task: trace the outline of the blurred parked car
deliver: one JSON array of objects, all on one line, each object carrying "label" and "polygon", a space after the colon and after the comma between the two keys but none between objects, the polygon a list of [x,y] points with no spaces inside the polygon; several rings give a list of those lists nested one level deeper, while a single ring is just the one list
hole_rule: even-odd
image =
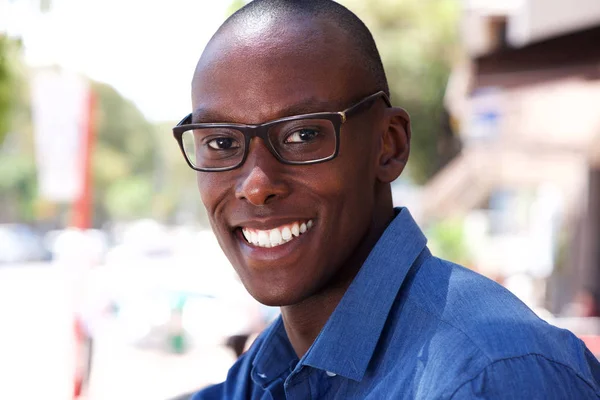
[{"label": "blurred parked car", "polygon": [[19,263],[43,261],[49,261],[51,258],[51,253],[44,245],[43,239],[42,235],[29,226],[21,224],[4,224],[0,226],[0,264]]}]

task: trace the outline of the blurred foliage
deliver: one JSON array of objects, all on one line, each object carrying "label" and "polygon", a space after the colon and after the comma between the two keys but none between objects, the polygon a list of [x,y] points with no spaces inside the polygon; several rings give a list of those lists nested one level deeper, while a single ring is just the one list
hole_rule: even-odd
[{"label": "blurred foliage", "polygon": [[35,218],[37,184],[35,165],[33,157],[33,142],[31,130],[28,89],[25,69],[21,55],[22,50],[20,41],[0,34],[0,184],[0,220],[20,219],[30,221]]},{"label": "blurred foliage", "polygon": [[1,144],[8,131],[8,120],[10,112],[11,100],[11,93],[12,91],[10,87],[12,81],[8,64],[8,56],[7,52],[8,42],[8,38],[4,36],[0,36],[0,142]]},{"label": "blurred foliage", "polygon": [[92,89],[96,96],[96,139],[92,162],[95,202],[97,223],[105,219],[131,219],[151,215],[153,210],[154,171],[157,164],[158,150],[155,127],[149,123],[133,103],[123,97],[111,86],[101,83],[92,83]]},{"label": "blurred foliage", "polygon": [[15,216],[14,220],[33,221],[36,217],[35,206],[36,208],[37,186],[35,164],[32,158],[14,154],[0,154],[0,164],[2,168],[0,175],[0,202],[3,208],[0,212],[0,216]]},{"label": "blurred foliage", "polygon": [[242,0],[231,0],[230,4],[227,10],[227,16],[231,15],[232,14],[240,8],[244,6],[248,1]]},{"label": "blurred foliage", "polygon": [[429,227],[427,231],[428,245],[436,256],[461,265],[469,266],[472,260],[465,239],[464,224],[463,220],[450,218],[442,220]]},{"label": "blurred foliage", "polygon": [[2,143],[10,128],[11,124],[11,113],[15,100],[13,93],[15,92],[15,71],[14,58],[18,50],[18,42],[4,35],[0,34],[0,144]]}]

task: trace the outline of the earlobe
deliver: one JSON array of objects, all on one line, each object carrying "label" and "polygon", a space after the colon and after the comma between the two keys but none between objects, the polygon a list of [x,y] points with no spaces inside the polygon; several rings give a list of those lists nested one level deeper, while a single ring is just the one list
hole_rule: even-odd
[{"label": "earlobe", "polygon": [[385,110],[384,125],[381,138],[380,155],[378,159],[378,179],[384,183],[390,183],[396,179],[401,174],[405,167],[409,157],[411,131],[410,126],[410,119],[408,113],[403,109],[394,107]]}]

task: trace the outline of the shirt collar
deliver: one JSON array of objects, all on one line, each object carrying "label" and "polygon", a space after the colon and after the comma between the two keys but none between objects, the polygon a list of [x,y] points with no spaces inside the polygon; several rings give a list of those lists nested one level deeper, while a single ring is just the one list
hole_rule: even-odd
[{"label": "shirt collar", "polygon": [[274,380],[280,376],[286,371],[291,371],[295,366],[298,360],[297,356],[287,336],[281,316],[279,316],[271,325],[264,334],[264,338],[252,364],[251,377],[255,383],[265,388]]},{"label": "shirt collar", "polygon": [[324,370],[359,382],[365,373],[387,319],[390,309],[407,274],[414,262],[425,248],[427,240],[406,208],[396,209],[397,215],[378,241],[347,291],[312,346],[300,362],[301,364]]}]

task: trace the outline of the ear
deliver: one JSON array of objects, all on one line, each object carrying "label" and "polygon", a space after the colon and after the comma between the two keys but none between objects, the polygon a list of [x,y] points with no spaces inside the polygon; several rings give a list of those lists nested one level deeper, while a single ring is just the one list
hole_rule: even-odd
[{"label": "ear", "polygon": [[394,107],[385,109],[383,131],[380,140],[380,153],[378,158],[377,173],[377,178],[384,183],[390,183],[400,176],[404,169],[408,161],[410,146],[411,129],[410,128],[410,118],[407,112],[401,108]]}]

